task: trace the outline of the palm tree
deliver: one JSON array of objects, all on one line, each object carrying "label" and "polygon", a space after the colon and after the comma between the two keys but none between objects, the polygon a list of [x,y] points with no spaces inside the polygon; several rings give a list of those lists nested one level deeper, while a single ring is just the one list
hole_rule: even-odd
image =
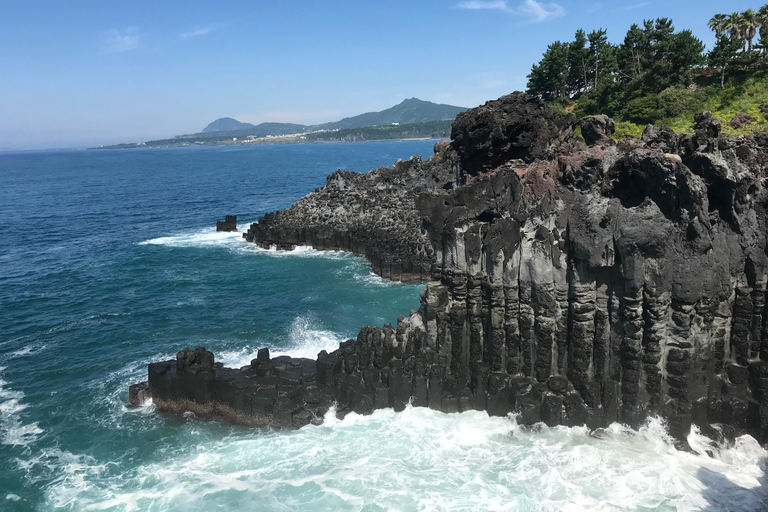
[{"label": "palm tree", "polygon": [[742,21],[742,17],[741,13],[735,12],[727,16],[727,23],[725,29],[728,30],[731,38],[744,38],[744,30]]},{"label": "palm tree", "polygon": [[768,3],[759,9],[757,13],[758,22],[760,27],[760,34],[761,38],[768,38]]},{"label": "palm tree", "polygon": [[743,37],[747,40],[748,50],[750,53],[752,49],[752,41],[757,33],[757,29],[760,25],[758,17],[754,10],[750,9],[741,14],[741,20],[743,33]]},{"label": "palm tree", "polygon": [[[722,32],[726,29],[728,21],[728,17],[723,14],[716,14],[711,19],[708,24],[709,28],[713,30],[716,34],[716,37],[719,38]],[[764,8],[768,8],[767,4]]]}]

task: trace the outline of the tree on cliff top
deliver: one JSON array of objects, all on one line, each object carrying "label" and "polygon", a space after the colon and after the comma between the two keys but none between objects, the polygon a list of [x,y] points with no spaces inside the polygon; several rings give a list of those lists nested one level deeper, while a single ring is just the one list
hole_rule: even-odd
[{"label": "tree on cliff top", "polygon": [[527,86],[529,91],[534,94],[549,102],[558,99],[568,97],[567,83],[569,74],[568,63],[568,46],[559,41],[549,45],[542,59],[538,64],[534,65],[528,77],[529,80]]},{"label": "tree on cliff top", "polygon": [[705,62],[703,43],[689,30],[676,32],[672,20],[665,18],[644,21],[642,27],[636,24],[632,25],[626,35],[622,44],[615,46],[608,41],[607,31],[603,29],[592,31],[588,35],[582,30],[577,31],[573,42],[567,43],[558,42],[549,46],[541,61],[534,65],[529,76],[528,92],[547,101],[559,99],[579,99],[580,110],[586,113],[605,113],[616,116],[634,99],[659,93],[669,87],[678,86],[686,87],[693,81],[693,70]]},{"label": "tree on cliff top", "polygon": [[743,46],[743,40],[737,37],[732,37],[725,33],[721,33],[714,48],[708,53],[708,61],[711,66],[720,70],[721,78],[720,86],[724,89],[725,83],[725,76],[727,70],[735,60],[739,51]]}]

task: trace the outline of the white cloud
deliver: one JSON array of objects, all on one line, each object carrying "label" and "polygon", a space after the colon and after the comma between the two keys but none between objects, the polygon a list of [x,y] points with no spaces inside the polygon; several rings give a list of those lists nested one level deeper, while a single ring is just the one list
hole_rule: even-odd
[{"label": "white cloud", "polygon": [[101,45],[104,51],[112,53],[117,52],[122,52],[132,50],[141,46],[141,36],[138,29],[134,27],[130,27],[124,30],[112,29],[106,32],[101,35]]},{"label": "white cloud", "polygon": [[203,36],[210,33],[218,27],[215,25],[210,25],[208,26],[202,27],[191,31],[180,34],[181,39],[186,39]]},{"label": "white cloud", "polygon": [[532,22],[540,22],[561,17],[565,14],[564,8],[558,4],[554,3],[542,3],[535,0],[526,0],[514,11],[519,15],[528,17]]},{"label": "white cloud", "polygon": [[650,2],[646,1],[645,1],[637,3],[616,9],[614,10],[617,11],[626,11],[638,9],[646,7],[650,5]]},{"label": "white cloud", "polygon": [[480,1],[474,0],[472,1],[467,1],[459,3],[457,7],[462,9],[479,10],[484,9],[499,10],[508,11],[510,10],[506,4],[506,1]]},{"label": "white cloud", "polygon": [[565,14],[565,9],[557,3],[546,3],[535,0],[524,0],[515,7],[510,7],[506,1],[489,1],[471,0],[458,3],[456,7],[463,9],[476,10],[496,10],[505,12],[528,19],[530,22],[537,23],[561,17]]}]

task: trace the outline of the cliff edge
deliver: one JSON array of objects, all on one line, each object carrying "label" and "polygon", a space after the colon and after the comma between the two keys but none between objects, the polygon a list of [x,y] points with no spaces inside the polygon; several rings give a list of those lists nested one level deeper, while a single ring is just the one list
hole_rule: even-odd
[{"label": "cliff edge", "polygon": [[696,116],[696,133],[683,135],[649,126],[641,139],[618,143],[610,137],[616,125],[605,115],[557,120],[542,101],[516,92],[459,115],[453,125],[452,143],[438,143],[430,160],[416,158],[364,174],[337,172],[329,177],[327,186],[251,226],[245,238],[260,245],[287,248],[306,243],[320,249],[344,249],[369,257],[377,274],[394,279],[427,282],[419,309],[399,318],[396,326],[364,326],[356,339],[344,343],[332,353],[321,352],[316,360],[270,359],[266,351],[244,369],[222,369],[204,349],[181,351],[175,361],[150,364],[148,390],[133,389],[132,397],[150,393],[159,409],[192,411],[252,425],[300,426],[316,420],[335,402],[339,414],[412,404],[450,412],[478,409],[493,415],[519,414],[521,423],[602,427],[617,421],[637,427],[649,415],[664,416],[673,435],[681,440],[695,423],[709,432],[745,432],[768,442],[768,338],[766,228],[768,135],[725,139],[718,122],[707,112]]}]

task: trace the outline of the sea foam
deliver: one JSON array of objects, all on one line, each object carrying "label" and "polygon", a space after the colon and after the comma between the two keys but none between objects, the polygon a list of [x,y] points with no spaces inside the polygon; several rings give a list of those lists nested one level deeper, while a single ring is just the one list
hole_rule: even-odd
[{"label": "sea foam", "polygon": [[[8,383],[0,377],[0,443],[12,446],[27,446],[35,442],[43,431],[39,426],[38,422],[24,424],[21,412],[27,408],[27,405],[22,402],[24,396],[23,392],[14,390],[8,387]],[[0,376],[6,368],[0,366]]]},{"label": "sea foam", "polygon": [[171,459],[143,464],[125,475],[102,473],[96,468],[65,472],[48,491],[49,504],[78,503],[78,509],[144,510],[227,509],[259,504],[259,510],[487,510],[538,511],[703,510],[762,511],[768,502],[768,490],[763,483],[766,452],[750,437],[739,438],[733,447],[719,446],[715,457],[677,450],[669,441],[661,421],[654,419],[636,432],[619,425],[611,426],[600,439],[590,436],[586,428],[547,427],[540,425],[533,432],[519,426],[513,418],[488,417],[484,412],[445,414],[423,408],[408,407],[405,411],[380,410],[369,416],[351,414],[339,421],[331,410],[322,426],[308,426],[296,431],[243,431],[230,436],[193,443]]},{"label": "sea foam", "polygon": [[340,342],[345,340],[343,335],[332,331],[314,328],[318,324],[313,316],[299,316],[294,319],[287,333],[284,345],[272,346],[266,342],[262,345],[256,346],[252,344],[233,350],[225,350],[216,354],[217,361],[223,362],[225,366],[238,368],[250,364],[251,360],[257,357],[258,350],[265,347],[269,348],[271,357],[286,355],[293,357],[315,359],[320,351],[325,350],[329,352],[337,349]]}]

